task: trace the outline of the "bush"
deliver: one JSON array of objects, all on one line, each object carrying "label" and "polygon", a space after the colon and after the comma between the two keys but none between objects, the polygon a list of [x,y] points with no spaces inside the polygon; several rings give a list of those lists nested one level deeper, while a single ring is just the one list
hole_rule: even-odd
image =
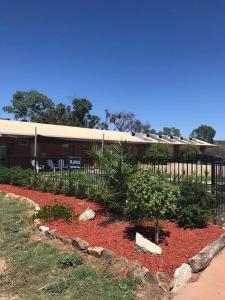
[{"label": "bush", "polygon": [[143,162],[147,162],[151,160],[165,160],[165,164],[167,159],[172,157],[173,155],[173,149],[171,146],[164,144],[153,144],[149,146],[148,146],[145,148],[142,156],[142,160]]},{"label": "bush", "polygon": [[31,185],[33,173],[34,172],[30,169],[22,169],[21,167],[17,166],[9,168],[0,166],[0,183],[26,187],[29,188]]},{"label": "bush", "polygon": [[128,145],[125,143],[119,143],[109,146],[105,146],[104,151],[98,147],[93,147],[92,151],[92,155],[96,162],[98,167],[104,174],[104,181],[105,185],[103,190],[105,194],[104,195],[105,203],[110,207],[120,213],[122,212],[125,204],[127,193],[128,183],[131,177],[137,170],[137,162],[133,159],[129,153]]},{"label": "bush", "polygon": [[66,268],[71,266],[72,267],[78,266],[78,265],[82,264],[83,260],[83,258],[79,255],[74,254],[72,255],[61,254],[58,258],[57,262],[59,266],[63,267],[61,268]]},{"label": "bush", "polygon": [[214,201],[214,197],[211,193],[207,191],[207,188],[203,184],[190,182],[184,182],[180,184],[180,196],[178,200],[176,212],[174,218],[178,225],[186,228],[191,227],[203,227],[207,226],[209,218],[212,214],[213,203]]},{"label": "bush", "polygon": [[45,220],[50,221],[54,220],[61,219],[65,220],[67,222],[71,222],[72,220],[72,208],[64,205],[57,203],[53,205],[46,205],[40,208],[35,217],[36,218],[44,219]]},{"label": "bush", "polygon": [[180,148],[180,153],[181,157],[185,160],[194,159],[199,153],[200,155],[200,150],[199,146],[187,144],[188,145],[181,145]]},{"label": "bush", "polygon": [[160,242],[159,241],[159,221],[167,218],[169,214],[175,212],[176,208],[177,200],[180,196],[179,187],[173,185],[169,183],[165,174],[159,173],[153,173],[150,171],[145,171],[141,170],[134,174],[131,180],[128,185],[128,197],[125,211],[128,216],[133,220],[142,221],[146,219],[151,219],[155,221],[155,232],[156,230],[155,239],[156,243]]}]

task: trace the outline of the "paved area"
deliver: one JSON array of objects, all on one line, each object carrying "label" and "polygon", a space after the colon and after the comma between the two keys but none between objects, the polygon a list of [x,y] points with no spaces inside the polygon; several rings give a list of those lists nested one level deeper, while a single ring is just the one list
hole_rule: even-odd
[{"label": "paved area", "polygon": [[208,268],[204,270],[197,281],[192,283],[187,284],[172,300],[225,300],[225,249],[219,253],[213,260],[208,267]]}]

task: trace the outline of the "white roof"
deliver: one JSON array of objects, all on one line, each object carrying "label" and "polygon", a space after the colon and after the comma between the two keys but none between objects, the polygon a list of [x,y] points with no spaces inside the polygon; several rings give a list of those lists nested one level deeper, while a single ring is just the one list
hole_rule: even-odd
[{"label": "white roof", "polygon": [[77,127],[56,125],[28,122],[9,120],[5,120],[1,119],[0,122],[0,136],[26,136],[31,137],[35,135],[35,127],[37,130],[37,134],[46,137],[66,139],[76,140],[93,141],[100,141],[104,138],[105,141],[118,142],[124,141],[129,143],[140,144],[158,143],[178,145],[185,144],[190,144],[202,146],[215,146],[213,145],[197,139],[188,139],[176,137],[171,138],[164,135],[160,137],[154,133],[149,135],[137,133],[133,135],[129,132],[122,132],[109,130],[105,130],[93,129]]}]

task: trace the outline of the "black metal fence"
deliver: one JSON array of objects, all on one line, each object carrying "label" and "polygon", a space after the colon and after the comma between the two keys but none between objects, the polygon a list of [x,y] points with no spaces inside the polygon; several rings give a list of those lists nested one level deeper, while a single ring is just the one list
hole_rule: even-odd
[{"label": "black metal fence", "polygon": [[[215,213],[215,218],[219,217],[223,214],[225,214],[225,160],[220,159],[213,157],[197,157],[197,158],[185,160],[180,158],[153,159],[143,163],[139,162],[139,168],[145,170],[150,170],[154,172],[163,172],[167,174],[170,181],[176,183],[183,181],[187,181],[197,182],[206,185],[209,191],[215,194],[216,198]],[[50,179],[57,182],[60,181],[73,182],[74,184],[81,183],[86,184],[89,188],[91,187],[98,188],[99,184],[103,183],[105,175],[103,170],[92,160],[87,160],[77,157],[61,157],[29,158],[31,159],[14,157],[15,158],[7,157],[0,160],[0,165],[4,165],[9,167],[17,165],[26,168],[31,168],[40,174],[41,177],[45,179],[52,178]]]}]

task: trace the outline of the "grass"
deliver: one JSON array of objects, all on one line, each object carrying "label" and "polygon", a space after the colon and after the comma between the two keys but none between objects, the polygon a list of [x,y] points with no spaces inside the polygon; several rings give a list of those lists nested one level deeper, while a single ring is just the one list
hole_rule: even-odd
[{"label": "grass", "polygon": [[0,286],[1,294],[6,295],[18,295],[21,299],[30,300],[56,300],[83,299],[88,300],[97,299],[128,299],[130,300],[135,299],[135,283],[133,279],[116,280],[112,278],[112,274],[97,271],[88,263],[82,263],[82,258],[76,253],[70,256],[60,252],[60,251],[52,246],[42,242],[35,242],[30,239],[34,232],[34,227],[31,220],[32,211],[28,204],[13,200],[9,200],[0,195],[0,254],[7,262],[8,268],[5,274],[0,276]]}]

